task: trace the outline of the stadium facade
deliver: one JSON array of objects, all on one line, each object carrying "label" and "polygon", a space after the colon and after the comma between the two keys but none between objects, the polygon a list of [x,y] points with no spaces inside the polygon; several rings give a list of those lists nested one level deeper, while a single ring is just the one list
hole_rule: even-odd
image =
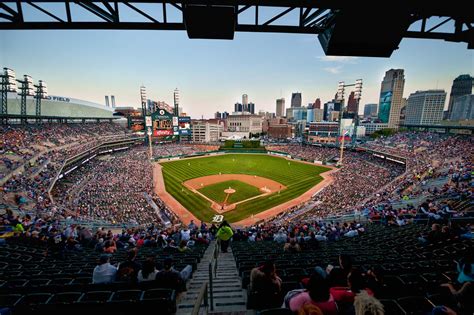
[{"label": "stadium facade", "polygon": [[[48,98],[41,101],[41,116],[47,116],[70,117],[72,118],[77,117],[109,118],[113,118],[114,109],[100,104],[68,97],[61,96],[49,95]],[[21,103],[20,96],[15,93],[8,93],[8,114],[20,114],[20,105]],[[26,101],[27,109],[27,115],[35,115],[35,103],[36,101],[33,97],[29,96]]]}]

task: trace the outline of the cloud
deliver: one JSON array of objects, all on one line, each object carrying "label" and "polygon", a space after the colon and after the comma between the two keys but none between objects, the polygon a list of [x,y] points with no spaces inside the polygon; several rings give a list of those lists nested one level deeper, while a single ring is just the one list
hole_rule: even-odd
[{"label": "cloud", "polygon": [[342,72],[341,69],[342,71],[342,66],[337,66],[333,67],[328,67],[324,68],[324,70],[332,74],[338,74]]},{"label": "cloud", "polygon": [[350,63],[352,64],[357,62],[355,61],[359,58],[358,57],[340,56],[319,56],[317,57],[320,61],[327,62],[331,62],[346,63]]}]

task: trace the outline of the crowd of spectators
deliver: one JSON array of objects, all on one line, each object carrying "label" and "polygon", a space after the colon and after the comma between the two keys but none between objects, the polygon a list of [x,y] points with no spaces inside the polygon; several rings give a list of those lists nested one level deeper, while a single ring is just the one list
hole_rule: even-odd
[{"label": "crowd of spectators", "polygon": [[[294,219],[317,219],[335,215],[352,214],[370,214],[371,217],[392,219],[399,224],[405,224],[406,220],[401,217],[407,213],[415,215],[420,212],[436,219],[457,214],[448,205],[455,200],[472,199],[472,157],[474,153],[473,138],[468,136],[451,136],[432,133],[399,133],[394,136],[366,143],[364,147],[381,152],[406,158],[406,165],[380,158],[368,152],[345,151],[342,167],[333,174],[334,182],[314,197],[312,201],[292,209],[273,219],[278,223]],[[278,150],[290,153],[298,158],[298,151],[302,152],[299,156],[311,160],[311,152],[319,150],[326,151],[335,149],[303,146],[291,146],[285,151],[285,146],[281,146]],[[447,180],[441,187],[426,184],[433,180]],[[430,206],[426,208],[413,207],[424,200],[428,200]],[[402,202],[406,205],[399,208],[393,207]],[[316,160],[322,155],[315,155]],[[444,200],[449,198],[450,202]]]},{"label": "crowd of spectators", "polygon": [[335,148],[314,146],[309,145],[293,144],[289,144],[287,145],[267,145],[265,148],[270,151],[274,151],[283,152],[288,154],[292,157],[301,159],[312,162],[317,161],[321,162],[332,159],[339,156],[339,149]]},{"label": "crowd of spectators", "polygon": [[201,152],[214,151],[219,149],[219,147],[215,145],[198,144],[188,143],[180,144],[169,143],[165,144],[157,144],[153,146],[153,157],[163,157],[185,155],[192,155]]}]

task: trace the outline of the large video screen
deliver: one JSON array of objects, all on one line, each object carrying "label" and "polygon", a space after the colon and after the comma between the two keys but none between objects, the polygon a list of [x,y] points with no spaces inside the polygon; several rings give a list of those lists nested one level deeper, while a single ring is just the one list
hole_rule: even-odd
[{"label": "large video screen", "polygon": [[386,92],[382,92],[380,95],[379,110],[378,117],[381,121],[383,123],[388,123],[390,114],[391,104],[392,95],[392,91],[388,91]]}]

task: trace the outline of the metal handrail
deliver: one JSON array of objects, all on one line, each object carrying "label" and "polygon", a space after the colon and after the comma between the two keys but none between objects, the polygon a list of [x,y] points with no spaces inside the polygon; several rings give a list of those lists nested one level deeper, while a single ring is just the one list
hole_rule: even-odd
[{"label": "metal handrail", "polygon": [[[193,315],[198,315],[201,307],[202,301],[204,301],[204,306],[207,307],[208,307],[208,291],[207,293],[208,284],[206,281],[202,286],[201,288],[194,304],[193,309],[191,313]],[[207,311],[206,309],[206,313],[207,315]]]},{"label": "metal handrail", "polygon": [[216,277],[217,273],[218,257],[218,251],[219,245],[218,247],[218,242],[216,242],[209,265],[209,281],[210,301],[210,307],[212,312],[214,310],[213,295],[213,278]]}]

